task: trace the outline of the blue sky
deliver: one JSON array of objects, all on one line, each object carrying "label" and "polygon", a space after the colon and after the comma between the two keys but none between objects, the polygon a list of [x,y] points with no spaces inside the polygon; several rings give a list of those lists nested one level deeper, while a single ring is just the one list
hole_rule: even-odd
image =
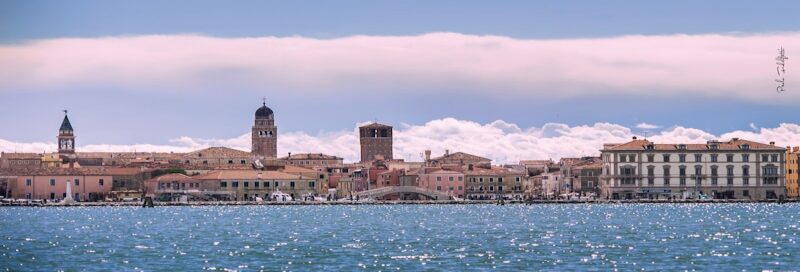
[{"label": "blue sky", "polygon": [[[355,84],[319,85],[295,89],[286,85],[237,84],[239,65],[219,67],[196,77],[198,81],[210,82],[201,86],[178,86],[155,80],[132,86],[124,81],[102,80],[112,71],[96,70],[97,81],[61,82],[54,84],[0,84],[0,139],[17,142],[53,141],[61,116],[60,110],[68,107],[81,142],[99,144],[168,143],[169,139],[186,136],[208,139],[228,139],[249,131],[253,113],[264,95],[275,111],[281,131],[315,134],[321,131],[350,131],[357,122],[374,120],[399,126],[404,123],[419,124],[448,117],[485,124],[499,119],[526,128],[558,123],[576,126],[607,122],[634,128],[639,123],[655,124],[665,129],[677,126],[694,128],[715,134],[738,130],[751,130],[751,124],[761,127],[777,127],[780,123],[795,122],[797,107],[769,90],[769,86],[751,92],[764,92],[763,98],[751,99],[746,94],[730,95],[687,91],[673,94],[656,84],[636,92],[614,90],[619,86],[581,87],[580,95],[560,96],[561,79],[534,87],[537,95],[524,95],[525,89],[505,92],[490,84],[466,87],[423,83],[391,88]],[[36,42],[65,38],[100,39],[110,37],[128,38],[151,35],[212,37],[224,40],[254,37],[300,37],[321,42],[360,35],[410,37],[442,32],[465,34],[469,40],[487,36],[507,37],[516,41],[579,41],[583,39],[612,39],[619,36],[740,35],[791,33],[800,31],[800,20],[793,20],[800,5],[797,1],[396,1],[35,1],[0,1],[0,47],[26,47]],[[769,66],[774,50],[783,43],[778,35],[773,46],[764,46],[765,62]],[[8,67],[20,65],[16,60],[0,56],[0,65]],[[764,76],[768,86],[772,79]]]}]

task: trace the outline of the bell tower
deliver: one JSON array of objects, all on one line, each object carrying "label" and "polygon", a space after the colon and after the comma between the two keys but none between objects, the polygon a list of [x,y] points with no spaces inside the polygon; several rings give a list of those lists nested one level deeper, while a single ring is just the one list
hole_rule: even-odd
[{"label": "bell tower", "polygon": [[65,115],[59,130],[59,133],[57,137],[58,141],[58,154],[75,154],[75,140],[74,131],[68,118],[67,114],[68,110],[63,110]]},{"label": "bell tower", "polygon": [[252,142],[251,153],[257,156],[267,158],[277,158],[277,139],[278,133],[276,125],[275,127],[274,113],[270,108],[266,106],[266,99],[264,99],[261,106],[255,113],[255,121],[251,133]]}]

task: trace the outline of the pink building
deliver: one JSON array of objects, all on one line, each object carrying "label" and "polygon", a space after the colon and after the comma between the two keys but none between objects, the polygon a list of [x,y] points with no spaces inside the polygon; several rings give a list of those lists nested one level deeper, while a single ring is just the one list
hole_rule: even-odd
[{"label": "pink building", "polygon": [[418,183],[420,187],[433,190],[444,192],[456,197],[463,198],[465,193],[465,177],[463,173],[450,170],[435,170],[425,173],[418,173]]},{"label": "pink building", "polygon": [[77,201],[101,201],[106,199],[110,194],[112,186],[112,176],[101,170],[95,169],[66,169],[57,168],[53,169],[45,169],[27,170],[24,175],[17,175],[16,181],[10,186],[10,194],[13,198],[26,199],[36,199],[59,200],[66,197],[66,185],[68,180],[71,184],[72,197]]}]

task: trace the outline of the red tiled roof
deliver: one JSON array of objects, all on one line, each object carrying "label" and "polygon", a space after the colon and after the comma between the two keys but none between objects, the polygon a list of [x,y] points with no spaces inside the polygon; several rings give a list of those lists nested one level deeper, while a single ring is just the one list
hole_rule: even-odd
[{"label": "red tiled roof", "polygon": [[[710,145],[717,145],[717,150],[742,150],[741,145],[749,145],[749,150],[773,150],[777,151],[784,150],[784,148],[778,146],[760,143],[752,141],[740,139],[733,139],[727,142],[715,141],[710,141],[704,144],[656,144],[650,141],[641,139],[637,139],[626,143],[612,146],[604,145],[604,151],[632,151],[647,150],[647,146],[653,144],[653,150],[664,151],[671,151],[686,150],[690,151],[711,150]],[[685,146],[685,149],[678,149],[681,145]]]}]

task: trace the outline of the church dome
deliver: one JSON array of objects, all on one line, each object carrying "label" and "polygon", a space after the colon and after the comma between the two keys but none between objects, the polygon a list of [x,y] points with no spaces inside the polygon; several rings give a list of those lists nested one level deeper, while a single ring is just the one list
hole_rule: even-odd
[{"label": "church dome", "polygon": [[267,107],[265,103],[261,106],[263,107],[258,108],[256,112],[255,113],[255,117],[258,118],[272,118],[273,114],[273,111],[268,107]]}]

